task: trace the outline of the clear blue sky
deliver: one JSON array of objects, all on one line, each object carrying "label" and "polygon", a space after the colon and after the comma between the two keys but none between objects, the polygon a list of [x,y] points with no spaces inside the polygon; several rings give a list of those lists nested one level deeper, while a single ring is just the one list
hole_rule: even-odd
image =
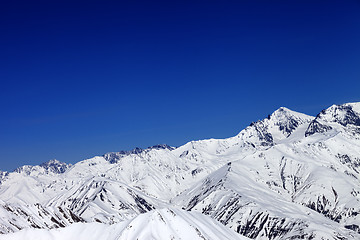
[{"label": "clear blue sky", "polygon": [[35,165],[55,158],[61,161],[72,163],[111,151],[127,150],[137,147],[145,147],[162,143],[178,147],[188,141],[209,138],[223,138],[233,136],[253,121],[263,118],[281,106],[312,115],[331,105],[360,100],[360,1],[163,1],[48,1],[3,1],[0,10],[0,78],[1,82],[0,107],[0,169],[8,171],[25,164]]}]

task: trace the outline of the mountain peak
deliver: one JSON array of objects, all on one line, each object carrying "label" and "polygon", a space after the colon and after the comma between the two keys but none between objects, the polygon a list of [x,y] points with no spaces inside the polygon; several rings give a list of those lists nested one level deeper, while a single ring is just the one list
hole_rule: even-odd
[{"label": "mountain peak", "polygon": [[346,103],[345,105],[351,106],[353,111],[354,111],[360,114],[360,102],[354,102],[350,103]]},{"label": "mountain peak", "polygon": [[356,103],[347,103],[339,105],[333,105],[328,108],[321,111],[316,117],[309,125],[305,133],[305,137],[312,135],[316,133],[323,133],[328,131],[332,129],[331,123],[337,123],[345,127],[350,124],[350,125],[360,127],[360,102]]},{"label": "mountain peak", "polygon": [[55,159],[53,159],[39,165],[41,167],[45,169],[46,170],[50,171],[54,173],[60,174],[65,172],[70,166],[71,168],[71,164],[69,164],[59,161]]},{"label": "mountain peak", "polygon": [[167,149],[171,151],[172,150],[177,149],[174,147],[170,146],[166,144],[159,144],[155,145],[147,148],[150,149],[158,149],[156,150],[163,149]]},{"label": "mountain peak", "polygon": [[315,118],[308,115],[293,111],[285,107],[281,107],[275,111],[265,119],[255,122],[251,123],[249,127],[255,129],[255,135],[257,135],[262,142],[261,145],[267,146],[271,146],[275,141],[283,139],[289,137],[300,125],[309,123]]},{"label": "mountain peak", "polygon": [[172,147],[166,144],[158,144],[144,149],[137,147],[129,151],[124,151],[124,150],[117,152],[110,152],[103,155],[104,158],[112,164],[117,163],[121,158],[134,154],[140,154],[144,152],[144,151],[155,150],[166,149],[171,151],[177,148],[173,147]]},{"label": "mountain peak", "polygon": [[308,115],[291,110],[285,107],[281,107],[276,110],[270,115],[269,114],[268,119],[274,119],[274,118],[278,120],[286,120],[290,118],[293,119],[301,119],[306,120],[313,119],[313,117]]},{"label": "mountain peak", "polygon": [[[242,131],[237,136],[225,139],[212,139],[193,141],[174,149],[166,145],[157,145],[143,149],[137,148],[79,162],[62,174],[61,166],[69,166],[56,160],[52,160],[37,166],[23,166],[20,173],[10,173],[0,180],[0,234],[14,232],[21,229],[65,227],[76,222],[99,222],[99,226],[110,227],[101,232],[117,239],[229,239],[230,233],[226,230],[220,237],[221,225],[214,234],[208,235],[217,223],[210,222],[201,215],[191,215],[196,212],[210,216],[240,234],[257,239],[360,239],[359,222],[360,218],[359,185],[360,161],[360,127],[353,125],[351,116],[359,116],[358,104],[346,104],[341,106],[335,105],[319,114],[318,119],[281,107],[266,118],[256,122]],[[96,239],[108,239],[104,236],[92,234],[92,224],[89,230],[78,230],[68,234],[69,238],[83,239],[77,235],[81,232]],[[118,223],[123,227],[110,235],[108,230]],[[330,117],[328,123],[321,117]],[[212,226],[208,230],[201,226]],[[23,235],[19,239],[30,238]],[[314,133],[319,135],[311,137]]]},{"label": "mountain peak", "polygon": [[316,117],[317,120],[321,120],[325,122],[335,122],[344,126],[351,124],[356,126],[360,126],[360,103],[345,103],[347,104],[337,105],[333,105],[330,107],[321,111]]},{"label": "mountain peak", "polygon": [[279,107],[278,109],[274,111],[274,113],[277,112],[293,112],[293,111],[285,107]]},{"label": "mountain peak", "polygon": [[73,165],[69,164],[53,159],[54,160],[50,160],[39,165],[34,166],[30,165],[25,165],[14,170],[14,172],[20,173],[24,173],[27,175],[31,175],[31,173],[36,172],[43,172],[44,170],[47,172],[51,172],[56,174],[60,174],[65,172],[65,171]]}]

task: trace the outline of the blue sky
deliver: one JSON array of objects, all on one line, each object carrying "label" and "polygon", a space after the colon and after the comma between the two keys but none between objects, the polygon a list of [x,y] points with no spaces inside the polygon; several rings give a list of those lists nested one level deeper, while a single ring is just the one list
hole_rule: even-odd
[{"label": "blue sky", "polygon": [[0,68],[1,91],[0,98],[1,115],[0,120],[0,169],[8,171],[25,164],[35,165],[55,158],[61,161],[72,163],[111,151],[118,151],[164,143],[174,146],[180,146],[188,141],[209,138],[223,138],[235,135],[253,121],[263,118],[281,106],[312,115],[333,104],[360,101],[360,1],[244,1],[83,1],[14,1],[3,3],[0,12],[1,49]]}]

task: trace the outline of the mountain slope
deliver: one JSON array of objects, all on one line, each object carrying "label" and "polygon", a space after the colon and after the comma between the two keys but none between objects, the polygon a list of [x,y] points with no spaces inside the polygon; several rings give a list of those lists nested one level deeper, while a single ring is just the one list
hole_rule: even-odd
[{"label": "mountain slope", "polygon": [[0,236],[0,239],[13,240],[28,239],[45,240],[51,240],[74,239],[74,238],[88,240],[96,239],[111,240],[127,240],[131,239],[144,240],[154,239],[161,240],[178,240],[182,239],[207,240],[221,240],[225,239],[232,240],[246,240],[247,238],[240,236],[224,226],[210,218],[204,215],[173,209],[160,209],[145,214],[141,214],[131,220],[112,225],[101,224],[97,223],[87,224],[75,224],[69,227],[61,229],[47,230],[36,230],[30,229],[12,234]]},{"label": "mountain slope", "polygon": [[[112,153],[82,161],[72,166],[55,161],[35,167],[25,166],[12,173],[1,173],[0,196],[3,201],[0,205],[0,232],[6,233],[29,227],[52,228],[67,226],[77,222],[98,222],[112,224],[130,220],[142,213],[173,206],[208,215],[241,234],[254,239],[290,239],[295,238],[360,239],[360,102],[340,105],[334,105],[324,110],[314,117],[292,111],[286,108],[280,108],[266,118],[253,123],[235,136],[225,139],[212,139],[190,142],[177,148],[161,145],[154,146],[147,149],[137,149]],[[44,209],[36,212],[37,208]],[[28,214],[21,214],[21,210]]]}]

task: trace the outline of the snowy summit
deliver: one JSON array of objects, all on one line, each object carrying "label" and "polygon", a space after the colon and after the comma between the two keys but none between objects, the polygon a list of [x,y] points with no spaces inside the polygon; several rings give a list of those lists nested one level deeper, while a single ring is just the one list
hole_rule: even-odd
[{"label": "snowy summit", "polygon": [[55,160],[36,166],[23,166],[12,172],[0,172],[0,239],[67,239],[71,236],[77,239],[269,239],[360,239],[360,102],[340,105],[334,105],[322,111],[316,116],[310,116],[282,107],[263,119],[252,123],[237,135],[226,139],[210,139],[190,142],[177,148],[166,145],[158,145],[148,148],[108,153],[70,165]]}]

